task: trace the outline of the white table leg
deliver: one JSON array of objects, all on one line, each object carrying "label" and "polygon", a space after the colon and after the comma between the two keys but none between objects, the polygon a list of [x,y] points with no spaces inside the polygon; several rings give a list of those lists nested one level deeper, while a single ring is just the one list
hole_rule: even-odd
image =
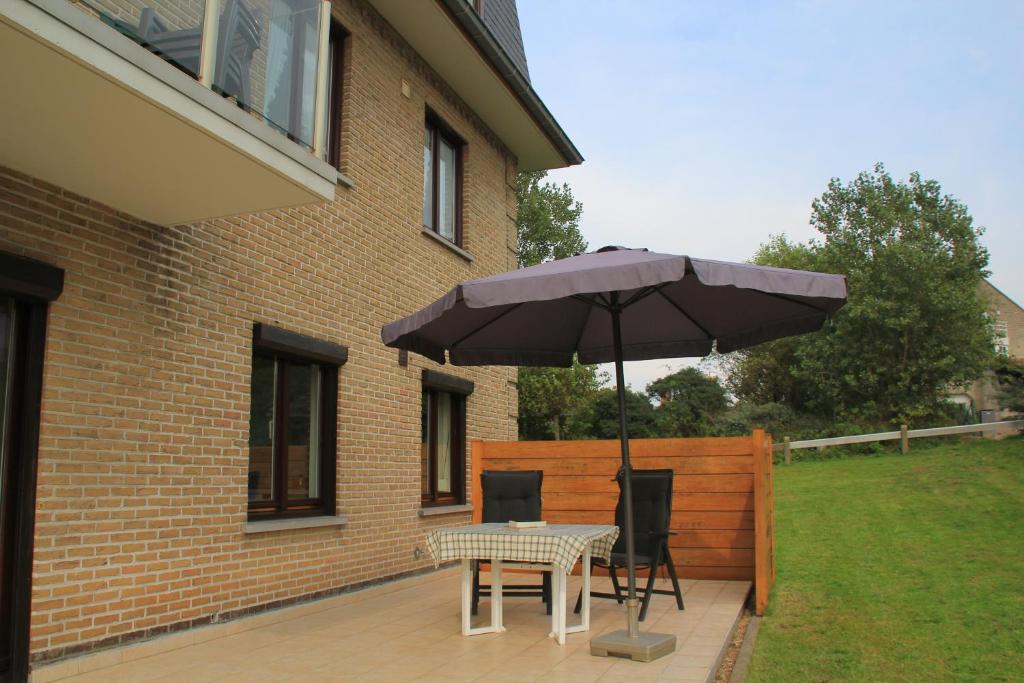
[{"label": "white table leg", "polygon": [[558,575],[558,594],[557,598],[558,612],[557,637],[559,645],[564,645],[566,638],[566,586],[567,578],[565,570],[559,567],[555,567],[554,574]]},{"label": "white table leg", "polygon": [[552,603],[551,618],[551,631],[548,636],[557,639],[558,634],[559,612],[561,608],[561,604],[559,600],[559,578],[560,574],[558,569],[555,565],[550,565],[551,580],[551,599]]},{"label": "white table leg", "polygon": [[582,631],[589,630],[590,624],[590,610],[591,572],[590,568],[591,560],[591,546],[589,543],[585,546],[583,554],[582,577],[582,587],[583,595],[581,611],[582,613]]},{"label": "white table leg", "polygon": [[489,625],[473,628],[471,624],[473,572],[472,568],[473,560],[463,559],[462,564],[462,635],[467,636],[504,631],[502,620],[502,574],[500,561],[492,561],[491,578],[491,621]]},{"label": "white table leg", "polygon": [[463,636],[470,635],[471,627],[472,587],[472,560],[464,559],[462,561],[462,632]]},{"label": "white table leg", "polygon": [[491,624],[492,630],[500,633],[505,631],[503,624],[503,592],[502,583],[503,579],[502,568],[502,562],[499,560],[493,560],[491,564]]},{"label": "white table leg", "polygon": [[591,547],[588,543],[584,548],[582,559],[581,571],[582,575],[582,594],[581,617],[581,624],[566,627],[566,633],[575,633],[589,630],[590,622],[590,595],[591,579],[589,570],[591,557]]}]

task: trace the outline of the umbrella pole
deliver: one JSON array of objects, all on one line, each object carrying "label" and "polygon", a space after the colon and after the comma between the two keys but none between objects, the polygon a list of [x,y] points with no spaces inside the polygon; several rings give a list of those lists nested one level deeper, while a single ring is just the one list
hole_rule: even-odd
[{"label": "umbrella pole", "polygon": [[[628,588],[626,604],[627,612],[627,630],[609,633],[591,640],[591,654],[597,656],[613,656],[628,657],[636,661],[651,661],[675,651],[676,636],[671,634],[639,633],[639,602],[636,593],[635,541],[634,530],[631,469],[626,418],[625,389],[620,317],[623,308],[619,302],[619,292],[611,292],[609,310],[612,320],[614,353],[619,419],[619,427],[623,473],[624,532],[626,537],[627,573]],[[657,571],[653,566],[650,571]]]},{"label": "umbrella pole", "polygon": [[634,531],[631,466],[629,452],[629,442],[627,429],[625,387],[622,354],[621,331],[620,318],[621,310],[618,300],[618,293],[611,293],[611,312],[613,332],[614,359],[618,405],[620,442],[623,471],[623,487],[625,528],[627,564],[627,625],[629,638],[639,637],[639,602],[636,595],[635,539]]}]

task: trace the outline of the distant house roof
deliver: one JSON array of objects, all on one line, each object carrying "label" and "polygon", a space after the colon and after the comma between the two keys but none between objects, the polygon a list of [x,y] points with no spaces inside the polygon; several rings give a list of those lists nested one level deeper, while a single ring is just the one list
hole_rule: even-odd
[{"label": "distant house roof", "polygon": [[516,0],[482,0],[481,7],[481,17],[484,23],[511,61],[529,82],[529,76],[528,67],[522,35],[517,12]]},{"label": "distant house roof", "polygon": [[984,279],[982,287],[986,286],[996,293],[1019,310],[1024,311],[1024,307],[1023,307],[1015,301],[1008,295],[997,287],[988,279]]}]

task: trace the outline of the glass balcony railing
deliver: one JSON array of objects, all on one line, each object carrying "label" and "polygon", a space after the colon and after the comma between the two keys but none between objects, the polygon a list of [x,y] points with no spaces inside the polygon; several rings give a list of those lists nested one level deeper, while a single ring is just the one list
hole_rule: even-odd
[{"label": "glass balcony railing", "polygon": [[316,154],[323,150],[324,127],[323,123],[327,84],[327,47],[330,11],[328,0],[67,0],[147,49]]}]

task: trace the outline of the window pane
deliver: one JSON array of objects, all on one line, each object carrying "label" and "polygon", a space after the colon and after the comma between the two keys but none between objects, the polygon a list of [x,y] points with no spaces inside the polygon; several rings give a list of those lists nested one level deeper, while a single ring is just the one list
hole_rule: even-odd
[{"label": "window pane", "polygon": [[251,391],[248,490],[248,500],[253,501],[269,501],[273,499],[274,483],[273,453],[274,447],[274,405],[276,372],[274,359],[263,356],[254,356],[251,381]]},{"label": "window pane", "polygon": [[319,366],[309,364],[289,363],[287,377],[288,406],[287,467],[287,487],[289,500],[319,497],[319,415],[320,397]]},{"label": "window pane", "polygon": [[437,393],[437,417],[436,421],[437,439],[437,490],[439,494],[452,492],[452,406],[451,395],[446,393]]},{"label": "window pane", "polygon": [[423,224],[430,229],[434,229],[433,220],[433,198],[434,194],[433,183],[433,131],[428,125],[425,129],[424,148],[424,182],[423,213]]},{"label": "window pane", "polygon": [[422,395],[421,414],[421,494],[429,497],[432,493],[430,480],[431,476],[431,458],[430,445],[432,429],[431,424],[430,392],[424,391]]},{"label": "window pane", "polygon": [[439,182],[440,186],[439,199],[440,234],[446,238],[454,242],[456,238],[455,229],[456,205],[456,150],[443,139],[440,139],[439,170]]}]

